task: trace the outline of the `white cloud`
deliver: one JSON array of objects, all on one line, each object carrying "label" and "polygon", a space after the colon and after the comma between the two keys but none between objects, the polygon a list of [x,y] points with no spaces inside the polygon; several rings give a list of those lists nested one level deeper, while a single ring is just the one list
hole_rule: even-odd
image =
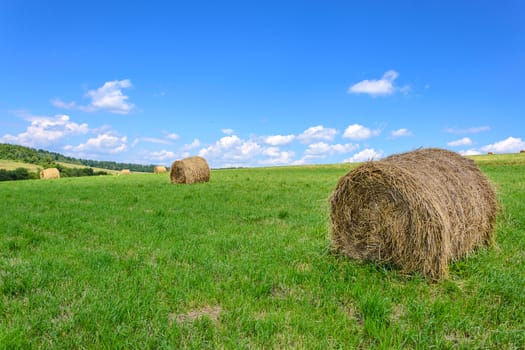
[{"label": "white cloud", "polygon": [[345,153],[349,153],[360,147],[359,145],[349,144],[335,144],[333,145],[322,142],[317,142],[319,143],[310,144],[304,153],[305,155],[323,157],[329,155],[338,153],[340,154]]},{"label": "white cloud", "polygon": [[230,136],[226,136],[221,138],[214,144],[200,150],[199,155],[205,158],[210,158],[214,159],[231,153],[237,147],[242,143],[240,138],[234,134]]},{"label": "white cloud", "polygon": [[75,109],[77,106],[75,102],[65,102],[57,98],[51,101],[52,105],[53,105],[58,108],[65,109]]},{"label": "white cloud", "polygon": [[513,153],[518,152],[522,149],[525,149],[525,142],[520,138],[508,137],[507,139],[482,147],[481,150],[485,152],[504,153]]},{"label": "white cloud", "polygon": [[231,135],[234,134],[234,130],[230,128],[226,128],[221,130],[222,132],[223,133],[227,135]]},{"label": "white cloud", "polygon": [[171,160],[173,161],[177,159],[177,155],[174,152],[165,150],[160,150],[162,151],[155,151],[148,154],[148,162],[159,161],[159,162],[163,162],[167,160]]},{"label": "white cloud", "polygon": [[308,144],[312,143],[316,141],[332,141],[337,133],[337,129],[327,128],[323,127],[321,124],[317,126],[311,127],[307,129],[297,137],[302,143]]},{"label": "white cloud", "polygon": [[91,106],[97,110],[106,110],[113,113],[122,114],[128,114],[134,107],[134,105],[127,102],[128,97],[122,93],[122,89],[131,87],[132,85],[129,79],[119,81],[117,80],[104,83],[102,87],[95,90],[91,90],[86,93],[86,96],[92,99],[90,106]]},{"label": "white cloud", "polygon": [[183,146],[183,150],[187,151],[200,147],[201,145],[200,141],[198,139],[194,139],[192,143],[190,144],[186,144]]},{"label": "white cloud", "polygon": [[394,70],[389,70],[383,74],[382,78],[378,80],[364,80],[357,83],[348,88],[348,92],[354,94],[368,94],[374,97],[379,96],[384,96],[393,94],[397,90],[398,90],[406,94],[410,89],[409,85],[398,88],[394,86],[394,81],[399,77],[399,73]]},{"label": "white cloud", "polygon": [[468,150],[463,150],[458,152],[459,154],[463,156],[479,155],[482,153],[474,149],[470,149]]},{"label": "white cloud", "polygon": [[89,131],[88,124],[84,123],[80,124],[70,121],[69,115],[57,115],[54,117],[47,117],[27,116],[26,118],[31,124],[27,127],[26,131],[16,135],[7,134],[1,137],[0,138],[0,142],[18,144],[30,147],[46,146],[63,138],[72,135],[85,134]]},{"label": "white cloud", "polygon": [[127,150],[127,136],[120,137],[112,134],[108,132],[109,133],[100,134],[93,138],[89,138],[84,144],[80,144],[77,146],[73,146],[69,145],[64,147],[64,150],[76,153],[85,154],[99,153],[106,154],[113,154],[120,153]]},{"label": "white cloud", "polygon": [[268,165],[281,165],[288,164],[292,163],[295,156],[295,152],[291,151],[281,151],[276,147],[270,147],[263,150],[263,155],[270,157],[259,161],[259,164]]},{"label": "white cloud", "polygon": [[463,129],[451,128],[446,128],[444,131],[448,133],[459,134],[470,134],[483,132],[491,130],[489,126],[480,126],[478,127],[472,127]]},{"label": "white cloud", "polygon": [[362,162],[372,160],[376,160],[382,158],[384,152],[380,151],[375,151],[375,149],[371,148],[369,149],[365,149],[355,154],[351,157],[347,159],[344,160],[344,162]]},{"label": "white cloud", "polygon": [[179,139],[179,135],[175,133],[166,133],[166,138],[170,139],[171,140],[177,140]]},{"label": "white cloud", "polygon": [[288,164],[292,162],[296,152],[290,151],[283,151],[275,146],[266,147],[262,144],[256,141],[261,138],[254,137],[250,139],[242,139],[235,135],[224,136],[213,144],[201,149],[197,154],[208,159],[213,166],[227,167],[252,166],[259,164],[264,165],[275,165]]},{"label": "white cloud", "polygon": [[472,141],[469,137],[465,137],[458,140],[452,141],[447,143],[447,145],[451,147],[464,146],[468,146],[472,145],[473,142]]},{"label": "white cloud", "polygon": [[172,142],[168,140],[159,138],[145,137],[141,137],[140,140],[146,142],[158,144],[171,144]]},{"label": "white cloud", "polygon": [[264,138],[264,142],[272,146],[281,146],[289,144],[295,139],[295,135],[289,134],[291,135],[276,135],[268,136]]},{"label": "white cloud", "polygon": [[391,133],[391,136],[394,137],[403,137],[412,136],[412,132],[409,130],[405,128],[401,128],[397,130],[393,130]]},{"label": "white cloud", "polygon": [[360,140],[367,139],[373,136],[377,136],[379,135],[381,131],[377,129],[375,130],[370,129],[363,126],[359,124],[354,124],[347,127],[343,134],[343,138],[347,138],[353,140]]},{"label": "white cloud", "polygon": [[260,145],[253,141],[249,140],[242,143],[242,144],[239,148],[240,153],[236,158],[244,160],[249,158],[254,157],[260,154],[263,148]]},{"label": "white cloud", "polygon": [[60,99],[56,99],[52,100],[52,104],[56,107],[66,109],[76,109],[87,112],[93,112],[101,110],[117,114],[128,114],[136,107],[127,101],[129,97],[123,94],[122,89],[128,88],[132,87],[131,81],[128,79],[105,82],[103,86],[97,89],[90,90],[84,95],[92,100],[89,105],[79,105],[75,102],[65,102]]}]

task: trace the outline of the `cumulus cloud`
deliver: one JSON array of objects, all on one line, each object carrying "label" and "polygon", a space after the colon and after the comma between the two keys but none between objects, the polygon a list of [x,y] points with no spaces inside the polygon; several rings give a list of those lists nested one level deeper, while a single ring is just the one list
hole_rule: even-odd
[{"label": "cumulus cloud", "polygon": [[305,150],[304,154],[310,156],[325,156],[333,154],[338,154],[349,153],[359,148],[359,145],[349,144],[328,144],[324,142],[317,142],[319,143],[310,144],[306,150]]},{"label": "cumulus cloud", "polygon": [[296,138],[295,135],[289,134],[291,135],[276,135],[268,136],[264,138],[264,142],[272,146],[281,146],[289,144]]},{"label": "cumulus cloud", "polygon": [[473,134],[487,131],[491,130],[489,126],[480,126],[476,127],[473,127],[461,129],[453,128],[446,128],[444,131],[448,133],[459,134]]},{"label": "cumulus cloud", "polygon": [[75,109],[87,112],[104,111],[117,114],[128,114],[135,108],[134,104],[128,102],[129,97],[122,92],[123,89],[132,87],[132,83],[128,78],[123,80],[117,80],[106,82],[100,88],[88,91],[84,96],[91,99],[91,103],[88,105],[79,105],[75,102],[65,102],[60,99],[56,99],[52,100],[52,104],[56,107],[66,109]]},{"label": "cumulus cloud", "polygon": [[349,125],[346,129],[343,134],[343,138],[347,138],[353,140],[362,140],[367,139],[374,136],[378,136],[379,135],[381,131],[379,129],[373,130],[363,126],[364,125],[356,124],[352,124],[354,125]]},{"label": "cumulus cloud", "polygon": [[337,129],[327,128],[321,125],[317,125],[319,126],[314,126],[307,129],[297,137],[302,143],[309,144],[318,141],[332,141],[337,133]]},{"label": "cumulus cloud", "polygon": [[234,134],[234,130],[230,128],[226,128],[221,130],[222,132],[223,133],[227,135],[231,135]]},{"label": "cumulus cloud", "polygon": [[279,165],[288,164],[292,163],[295,156],[295,152],[291,151],[282,151],[276,147],[270,147],[263,150],[263,155],[267,156],[268,158],[260,160],[258,163],[264,165]]},{"label": "cumulus cloud", "polygon": [[201,146],[201,144],[199,140],[198,139],[194,139],[192,143],[188,144],[186,144],[183,146],[183,150],[185,151],[189,151],[190,150],[195,149]]},{"label": "cumulus cloud", "polygon": [[362,162],[372,160],[376,160],[382,158],[384,152],[380,151],[376,151],[376,150],[372,148],[368,148],[361,151],[355,154],[351,157],[347,159],[344,160],[344,162]]},{"label": "cumulus cloud", "polygon": [[409,130],[405,128],[401,128],[397,130],[393,130],[391,133],[391,136],[394,137],[403,137],[412,136],[412,132]]},{"label": "cumulus cloud", "polygon": [[80,124],[71,121],[69,115],[57,115],[54,117],[47,117],[29,116],[25,117],[30,123],[30,124],[25,131],[16,135],[7,134],[0,137],[0,142],[18,144],[30,147],[46,146],[55,142],[65,137],[72,135],[85,134],[89,131],[88,124],[84,123]]},{"label": "cumulus cloud", "polygon": [[457,152],[460,154],[464,156],[480,155],[482,153],[479,151],[474,149],[470,149],[468,150],[464,150]]},{"label": "cumulus cloud", "polygon": [[447,143],[448,146],[453,147],[464,146],[468,146],[472,145],[473,142],[472,141],[469,137],[465,137],[458,140],[452,141]]},{"label": "cumulus cloud", "polygon": [[295,153],[288,150],[284,151],[276,146],[272,146],[268,147],[257,141],[265,138],[240,139],[237,135],[229,135],[221,138],[214,143],[201,149],[198,154],[207,159],[216,166],[229,167],[263,165],[273,165],[290,164],[293,160]]},{"label": "cumulus cloud", "polygon": [[125,136],[120,137],[112,134],[108,132],[109,133],[100,134],[93,138],[89,138],[86,142],[77,146],[68,145],[64,147],[64,150],[75,153],[86,154],[113,154],[120,153],[127,150],[127,137]]},{"label": "cumulus cloud", "polygon": [[485,152],[504,153],[513,153],[518,152],[523,149],[525,149],[525,142],[520,138],[508,137],[507,139],[482,147],[481,150]]},{"label": "cumulus cloud", "polygon": [[227,136],[223,137],[214,143],[214,144],[200,150],[199,155],[205,158],[219,158],[225,154],[229,154],[234,148],[241,144],[241,141],[239,137],[235,135],[230,135],[232,136]]},{"label": "cumulus cloud", "polygon": [[382,78],[377,80],[364,80],[357,83],[348,88],[348,92],[352,94],[368,94],[374,97],[379,96],[386,96],[392,94],[398,90],[404,93],[408,92],[410,88],[408,85],[398,88],[394,85],[394,81],[398,78],[399,74],[396,70],[389,70],[383,74]]},{"label": "cumulus cloud", "polygon": [[154,160],[160,162],[162,162],[168,160],[173,160],[177,158],[177,154],[171,151],[163,150],[159,151],[154,151],[149,153],[148,156],[148,161],[150,162]]}]

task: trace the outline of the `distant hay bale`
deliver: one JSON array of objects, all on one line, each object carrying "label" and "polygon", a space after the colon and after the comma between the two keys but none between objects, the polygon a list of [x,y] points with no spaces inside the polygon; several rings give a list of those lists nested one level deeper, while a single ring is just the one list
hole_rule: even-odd
[{"label": "distant hay bale", "polygon": [[525,153],[525,149],[521,149],[523,150],[520,150],[520,153]]},{"label": "distant hay bale", "polygon": [[398,266],[403,273],[418,271],[431,280],[439,280],[448,276],[448,263],[466,256],[474,249],[492,244],[498,205],[494,188],[474,162],[453,152],[440,149],[428,148],[391,156],[379,161],[370,161],[349,172],[340,179],[330,198],[330,218],[333,249],[354,259],[374,261]]},{"label": "distant hay bale", "polygon": [[58,169],[56,168],[47,168],[49,169],[44,169],[40,171],[40,179],[56,179],[60,178],[60,173]]},{"label": "distant hay bale", "polygon": [[122,169],[119,173],[119,175],[130,175],[131,173],[129,169]]},{"label": "distant hay bale", "polygon": [[167,170],[165,166],[154,166],[154,173],[157,174],[162,173],[166,173],[167,171]]},{"label": "distant hay bale", "polygon": [[494,153],[493,152],[489,152],[486,154],[490,155],[494,155]]},{"label": "distant hay bale", "polygon": [[210,178],[210,170],[209,166],[207,162],[204,158],[198,156],[194,156],[173,162],[170,173],[171,182],[181,184],[190,184],[204,182],[208,182]]}]

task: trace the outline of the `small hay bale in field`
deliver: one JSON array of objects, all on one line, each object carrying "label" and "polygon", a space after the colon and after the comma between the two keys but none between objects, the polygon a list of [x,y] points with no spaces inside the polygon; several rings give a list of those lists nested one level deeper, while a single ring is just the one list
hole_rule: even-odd
[{"label": "small hay bale in field", "polygon": [[520,153],[525,153],[525,149],[521,149],[523,150],[520,150]]},{"label": "small hay bale in field", "polygon": [[60,178],[60,173],[58,169],[56,168],[47,168],[49,169],[44,169],[40,171],[40,179],[56,179]]},{"label": "small hay bale in field", "polygon": [[190,184],[204,182],[208,182],[210,178],[210,169],[208,164],[206,160],[199,156],[194,156],[173,162],[170,173],[171,182],[181,184]]},{"label": "small hay bale in field", "polygon": [[333,249],[354,259],[367,260],[390,264],[399,267],[403,273],[418,271],[431,280],[440,280],[448,276],[448,263],[468,255],[472,250],[492,244],[498,205],[494,188],[474,162],[453,152],[440,149],[428,148],[391,156],[379,161],[370,161],[349,172],[340,179],[330,198],[330,218]]},{"label": "small hay bale in field", "polygon": [[131,173],[129,169],[122,169],[119,173],[119,175],[130,175]]},{"label": "small hay bale in field", "polygon": [[164,166],[155,166],[154,169],[153,168],[155,174],[164,173],[168,172],[167,171],[166,167]]},{"label": "small hay bale in field", "polygon": [[490,155],[494,155],[494,153],[493,152],[489,152],[486,154]]}]

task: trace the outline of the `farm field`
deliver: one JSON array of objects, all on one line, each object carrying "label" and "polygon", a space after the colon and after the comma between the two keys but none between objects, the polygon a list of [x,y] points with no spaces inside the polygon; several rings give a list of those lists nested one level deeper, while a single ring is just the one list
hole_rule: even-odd
[{"label": "farm field", "polygon": [[[18,168],[24,168],[31,172],[36,172],[42,169],[42,167],[35,164],[26,163],[10,160],[6,160],[0,159],[0,169],[10,170],[14,170]],[[56,162],[64,167],[71,168],[89,168],[86,166],[80,165],[67,163],[63,162]],[[109,174],[118,174],[118,171],[100,168],[92,167],[94,171],[104,171]]]},{"label": "farm field", "polygon": [[179,348],[300,348],[328,349],[333,348],[475,348],[518,349],[525,346],[525,172],[525,154],[473,157],[498,188],[498,196],[503,209],[498,222],[495,247],[480,251],[451,265],[449,280],[431,284],[418,275],[403,276],[395,270],[377,264],[357,262],[331,254],[328,227],[328,198],[338,179],[355,165],[335,165],[213,170],[210,183],[190,185],[171,185],[168,174],[142,174],[4,182],[0,185],[0,348],[131,348],[146,349]]}]

